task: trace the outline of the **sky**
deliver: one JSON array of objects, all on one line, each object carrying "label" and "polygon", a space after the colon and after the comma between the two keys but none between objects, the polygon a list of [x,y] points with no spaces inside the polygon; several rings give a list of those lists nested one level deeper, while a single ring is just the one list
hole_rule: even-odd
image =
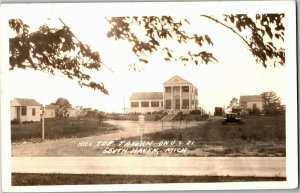
[{"label": "sky", "polygon": [[[112,72],[107,68],[102,66],[100,71],[91,72],[91,76],[95,80],[103,82],[110,95],[105,95],[99,91],[95,91],[89,88],[81,88],[76,82],[64,77],[49,74],[29,69],[17,69],[8,72],[8,80],[14,89],[9,89],[7,94],[10,99],[17,98],[32,98],[44,105],[54,102],[59,97],[67,98],[73,106],[82,106],[102,110],[106,112],[123,112],[123,107],[129,108],[129,98],[132,92],[153,92],[151,91],[163,92],[163,83],[176,75],[177,75],[190,82],[198,88],[198,92],[199,106],[209,112],[213,113],[214,107],[221,106],[227,106],[233,97],[239,98],[240,95],[258,95],[265,91],[275,91],[282,100],[283,104],[285,101],[285,67],[280,66],[264,68],[261,63],[256,63],[255,59],[240,38],[229,30],[218,24],[199,16],[188,18],[192,25],[188,30],[194,32],[208,34],[215,45],[206,48],[218,59],[218,63],[201,64],[197,65],[193,63],[167,62],[163,60],[160,53],[154,55],[148,58],[150,63],[141,65],[142,71],[135,71],[129,70],[129,65],[136,59],[128,43],[107,38],[106,34],[109,28],[107,21],[102,17],[96,17],[80,20],[70,17],[61,18],[71,29],[78,39],[87,44],[95,51],[99,51],[102,61],[114,71]],[[46,23],[53,26],[60,25],[59,21],[55,18],[47,19],[46,18],[30,19],[22,18],[25,23],[29,24],[33,31],[40,25]],[[177,50],[183,49],[178,45]],[[172,41],[167,43],[172,46]]]}]

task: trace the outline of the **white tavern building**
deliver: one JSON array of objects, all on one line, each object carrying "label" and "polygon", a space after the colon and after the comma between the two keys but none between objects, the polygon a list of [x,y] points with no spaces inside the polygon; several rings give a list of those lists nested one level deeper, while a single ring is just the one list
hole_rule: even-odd
[{"label": "white tavern building", "polygon": [[130,107],[128,111],[130,113],[150,113],[160,111],[165,111],[169,113],[175,113],[180,112],[187,113],[193,110],[198,110],[198,89],[191,83],[176,75],[170,79],[163,83],[163,92],[145,92],[133,93],[130,98]]}]

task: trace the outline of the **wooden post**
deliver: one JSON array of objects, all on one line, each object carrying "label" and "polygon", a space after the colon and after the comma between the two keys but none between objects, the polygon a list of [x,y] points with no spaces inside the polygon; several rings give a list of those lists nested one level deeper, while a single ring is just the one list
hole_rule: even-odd
[{"label": "wooden post", "polygon": [[44,125],[45,121],[44,123],[45,114],[45,110],[43,106],[42,113],[42,139],[44,142]]},{"label": "wooden post", "polygon": [[139,114],[139,125],[138,132],[142,133],[141,134],[141,142],[142,144],[143,133],[145,129],[144,125],[145,126],[144,122],[145,124],[145,116],[141,114],[140,116]]}]

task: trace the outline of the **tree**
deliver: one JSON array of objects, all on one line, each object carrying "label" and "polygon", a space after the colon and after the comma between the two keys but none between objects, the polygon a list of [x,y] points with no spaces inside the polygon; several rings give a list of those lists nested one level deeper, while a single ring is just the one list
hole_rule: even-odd
[{"label": "tree", "polygon": [[[164,61],[178,61],[187,62],[191,60],[195,62],[196,65],[201,62],[207,63],[212,62],[217,62],[217,59],[213,55],[202,48],[204,44],[212,46],[213,44],[208,34],[188,34],[183,27],[190,22],[186,19],[175,21],[171,16],[163,16],[159,17],[155,16],[143,16],[141,17],[113,17],[108,20],[111,25],[111,29],[107,34],[108,37],[117,40],[127,40],[132,46],[132,50],[136,55],[139,62],[145,63],[149,62],[147,58],[151,53],[156,52],[163,53]],[[193,53],[190,49],[185,54],[178,56],[174,56],[174,49],[170,48],[169,45],[163,44],[162,40],[174,41],[180,44],[194,43],[197,48]],[[134,30],[137,26],[143,35],[137,35]]]},{"label": "tree", "polygon": [[[200,62],[208,63],[211,62],[217,62],[217,60],[212,53],[203,50],[203,46],[206,44],[213,46],[213,43],[208,34],[188,34],[184,27],[190,24],[187,19],[176,21],[171,16],[143,16],[141,17],[113,17],[107,20],[111,23],[111,28],[107,35],[108,37],[112,37],[118,40],[127,40],[132,46],[132,50],[136,55],[139,61],[144,63],[148,63],[147,56],[154,52],[158,52],[165,53],[164,59],[167,61],[183,61],[181,62],[194,61],[196,65]],[[285,29],[283,24],[284,14],[256,14],[253,18],[245,14],[238,14],[234,15],[224,15],[220,18],[207,15],[201,15],[201,17],[206,18],[219,24],[230,30],[240,38],[246,45],[255,58],[257,62],[261,62],[265,68],[270,63],[276,67],[276,64],[285,65],[285,51],[282,44],[278,45],[274,43],[274,38],[282,42],[284,41],[284,31]],[[174,56],[174,50],[163,44],[163,40],[174,40],[181,44],[194,43],[198,48],[196,52],[189,51],[184,55]],[[133,29],[137,27],[144,32],[139,36],[135,34]]]},{"label": "tree", "polygon": [[74,109],[76,113],[77,121],[80,121],[81,117],[83,117],[84,113],[83,109],[85,108],[82,106],[76,106],[72,109]]},{"label": "tree", "polygon": [[[29,26],[19,19],[12,19],[8,22],[10,27],[14,32],[16,36],[9,39],[10,69],[19,68],[31,68],[52,74],[61,74],[71,79],[75,79],[80,85],[102,91],[105,94],[109,94],[102,82],[98,83],[92,81],[86,70],[100,70],[100,66],[105,66],[101,60],[99,53],[91,50],[90,47],[84,44],[75,36],[67,25],[61,20],[62,25],[58,28],[51,28],[46,25],[41,26],[36,32],[29,32]],[[162,53],[165,61],[173,62],[178,61],[184,63],[193,62],[197,65],[200,63],[215,63],[219,61],[214,56],[207,48],[214,46],[213,41],[208,34],[189,33],[188,27],[192,27],[187,18],[176,20],[170,16],[141,16],[139,17],[112,17],[107,19],[111,27],[107,34],[109,38],[126,41],[132,46],[132,50],[137,57],[137,62],[142,63],[149,63],[148,57],[154,53]],[[246,14],[222,15],[219,17],[207,15],[199,15],[199,17],[205,18],[223,26],[238,36],[245,44],[256,60],[265,67],[272,65],[285,65],[284,33],[285,29],[283,24],[284,14],[279,13],[277,14],[258,14],[251,16]],[[186,45],[189,49],[184,53],[180,53],[176,52],[178,45]],[[133,62],[133,69],[136,70],[136,64]],[[177,44],[170,46],[169,41]],[[141,30],[136,34],[135,28]]]},{"label": "tree", "polygon": [[[263,66],[266,67],[270,65],[276,66],[277,64],[284,65],[285,63],[285,50],[282,43],[284,42],[285,28],[283,24],[283,20],[285,15],[280,13],[278,14],[256,14],[254,18],[252,18],[246,14],[224,15],[224,18],[219,20],[211,16],[201,15],[203,17],[207,18],[220,24],[229,29],[234,33],[247,45],[248,49],[253,55],[257,62],[262,63]],[[281,42],[281,44],[275,43],[277,41]],[[246,33],[247,29],[251,33]]]},{"label": "tree", "polygon": [[270,91],[268,92],[264,92],[260,95],[262,95],[263,107],[263,109],[265,114],[270,114],[270,115],[279,113],[281,109],[281,102],[280,97],[278,97],[276,93],[274,91]]},{"label": "tree", "polygon": [[49,27],[46,25],[41,26],[38,31],[29,33],[29,26],[19,19],[10,19],[9,24],[10,28],[14,31],[16,36],[9,39],[10,69],[19,68],[25,69],[30,68],[52,74],[61,74],[71,79],[75,79],[80,86],[84,86],[99,90],[101,90],[104,94],[108,94],[108,92],[105,88],[103,83],[97,83],[91,80],[91,76],[84,72],[90,70],[99,70],[102,64],[99,53],[91,51],[90,47],[82,43],[71,31],[69,27],[64,24],[61,19],[62,25],[59,29]]},{"label": "tree", "polygon": [[235,98],[232,98],[230,102],[228,107],[236,107],[238,104],[238,98],[234,97]]},{"label": "tree", "polygon": [[51,104],[55,105],[58,105],[61,110],[61,108],[68,109],[66,108],[71,108],[72,106],[68,99],[66,99],[62,97],[61,97],[56,100],[57,101]]}]

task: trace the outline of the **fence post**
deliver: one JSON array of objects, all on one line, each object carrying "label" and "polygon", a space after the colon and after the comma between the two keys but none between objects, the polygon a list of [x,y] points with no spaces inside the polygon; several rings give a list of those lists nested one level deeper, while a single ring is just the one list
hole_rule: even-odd
[{"label": "fence post", "polygon": [[44,142],[44,128],[45,120],[44,122],[45,114],[45,109],[43,106],[42,111],[42,139]]}]

